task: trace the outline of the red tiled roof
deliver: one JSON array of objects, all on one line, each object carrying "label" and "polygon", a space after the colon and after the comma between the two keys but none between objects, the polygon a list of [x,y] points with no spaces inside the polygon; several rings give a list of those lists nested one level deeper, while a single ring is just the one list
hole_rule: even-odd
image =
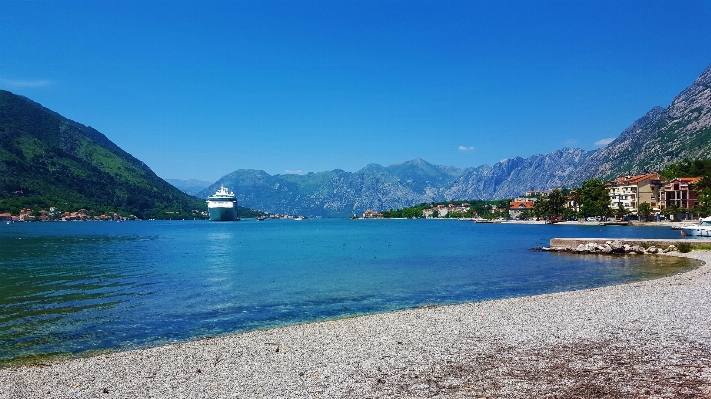
[{"label": "red tiled roof", "polygon": [[628,176],[623,176],[616,179],[606,184],[611,186],[612,184],[619,185],[625,185],[636,184],[642,181],[649,179],[654,179],[659,180],[659,175],[655,173],[640,175]]},{"label": "red tiled roof", "polygon": [[514,201],[510,202],[510,208],[513,209],[533,209],[534,205],[534,202],[525,201],[527,202],[525,202]]},{"label": "red tiled roof", "polygon": [[679,177],[671,180],[678,180],[685,183],[690,184],[696,183],[697,182],[703,178],[701,177]]}]

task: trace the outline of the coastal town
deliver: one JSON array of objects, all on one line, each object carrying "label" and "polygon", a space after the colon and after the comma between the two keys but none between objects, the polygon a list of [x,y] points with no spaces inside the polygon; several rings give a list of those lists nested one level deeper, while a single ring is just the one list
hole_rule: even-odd
[{"label": "coastal town", "polygon": [[711,0],[647,1],[206,1],[4,1],[0,6],[0,164],[0,399],[237,398],[438,399],[711,399]]},{"label": "coastal town", "polygon": [[[73,221],[116,221],[139,220],[135,215],[122,215],[116,212],[98,212],[93,210],[81,209],[73,212],[60,210],[54,206],[48,209],[34,210],[30,208],[22,208],[19,213],[14,215],[8,212],[0,213],[0,222],[8,223],[25,222]],[[197,216],[206,217],[206,211],[194,210],[191,214],[183,214],[183,218],[188,218],[192,219]],[[169,216],[181,216],[180,212],[176,211],[169,211],[165,213]]]},{"label": "coastal town", "polygon": [[20,222],[43,221],[121,221],[135,219],[135,216],[125,217],[115,212],[107,213],[98,213],[84,209],[81,209],[75,212],[61,211],[54,207],[50,207],[49,210],[44,210],[34,211],[29,208],[22,208],[17,216],[10,213],[0,213],[0,222]]},{"label": "coastal town", "polygon": [[[452,218],[518,220],[562,219],[571,220],[584,220],[588,218],[613,217],[618,220],[670,220],[675,221],[686,220],[706,215],[708,198],[703,191],[708,188],[703,176],[689,177],[678,177],[666,179],[656,172],[631,176],[621,176],[605,183],[602,194],[607,201],[597,214],[590,214],[583,209],[584,201],[579,194],[578,189],[555,188],[546,190],[530,190],[518,197],[508,200],[486,201],[475,208],[469,201],[455,201],[437,204],[431,203],[416,212],[407,214],[405,218]],[[93,210],[81,209],[73,212],[60,210],[54,206],[48,209],[34,210],[30,208],[22,208],[18,214],[0,213],[0,222],[65,221],[122,221],[139,219],[133,215],[122,215],[116,212],[97,212]],[[559,194],[563,195],[561,212],[552,212],[538,206]],[[376,219],[392,217],[392,211],[380,212],[369,209],[351,218]],[[194,210],[189,214],[167,211],[168,216],[188,219],[205,218],[206,211]],[[266,213],[258,220],[271,219],[309,219],[305,216],[271,213]]]},{"label": "coastal town", "polygon": [[[708,188],[703,176],[691,177],[678,177],[666,179],[656,172],[631,176],[622,176],[605,183],[603,195],[607,200],[598,215],[586,215],[583,211],[583,201],[577,189],[568,190],[560,188],[526,191],[524,195],[512,199],[505,204],[500,201],[492,201],[485,206],[485,210],[475,210],[469,202],[461,202],[442,204],[431,204],[423,209],[417,217],[426,218],[462,218],[489,219],[494,215],[501,220],[517,220],[538,219],[544,217],[562,217],[568,220],[575,220],[589,216],[600,218],[613,216],[618,219],[649,220],[685,220],[706,215],[709,200],[702,190]],[[562,212],[546,212],[535,205],[552,197],[555,193],[563,193]],[[367,219],[388,218],[387,212],[379,212],[368,209],[362,214],[362,218]]]}]

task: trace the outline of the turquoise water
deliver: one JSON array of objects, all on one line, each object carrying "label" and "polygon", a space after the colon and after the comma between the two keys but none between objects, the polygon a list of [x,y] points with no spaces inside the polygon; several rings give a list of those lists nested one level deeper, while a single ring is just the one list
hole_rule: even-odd
[{"label": "turquoise water", "polygon": [[675,258],[578,256],[530,251],[531,247],[546,246],[552,237],[622,237],[677,238],[679,233],[668,228],[483,224],[440,220],[347,220],[325,219],[305,221],[281,220],[228,222],[178,221],[28,223],[0,225],[0,363],[53,356],[149,346],[200,337],[435,304],[457,303],[585,288],[660,276],[694,266],[691,261]]}]

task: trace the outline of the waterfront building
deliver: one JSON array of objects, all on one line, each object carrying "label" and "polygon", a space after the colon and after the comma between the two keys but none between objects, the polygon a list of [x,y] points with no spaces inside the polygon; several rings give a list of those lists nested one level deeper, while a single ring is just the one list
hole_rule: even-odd
[{"label": "waterfront building", "polygon": [[451,212],[460,213],[465,213],[470,211],[471,207],[470,203],[464,203],[460,205],[448,204],[449,205],[440,204],[433,208],[429,208],[423,209],[422,216],[426,218],[434,217],[434,212],[437,211],[437,217],[444,217]]},{"label": "waterfront building", "polygon": [[636,213],[640,204],[645,202],[650,204],[653,212],[658,212],[661,210],[660,205],[660,193],[662,185],[660,177],[657,173],[643,175],[627,176],[620,177],[606,184],[609,192],[611,207],[614,210],[621,206],[628,211],[632,213]]},{"label": "waterfront building", "polygon": [[694,206],[698,205],[698,199],[696,190],[694,189],[694,185],[702,179],[701,177],[683,177],[679,178],[675,178],[666,183],[663,187],[661,194],[662,210],[670,206],[675,206],[679,208],[693,209]]},{"label": "waterfront building", "polygon": [[509,211],[510,216],[514,219],[520,217],[522,213],[528,211],[532,211],[534,207],[534,201],[511,201]]},{"label": "waterfront building", "polygon": [[580,212],[580,205],[577,201],[575,195],[572,195],[576,192],[572,192],[571,195],[565,196],[565,201],[564,208],[571,209],[576,212]]},{"label": "waterfront building", "polygon": [[381,214],[375,211],[368,209],[363,214],[363,218],[366,219],[371,219],[380,218],[381,216]]}]

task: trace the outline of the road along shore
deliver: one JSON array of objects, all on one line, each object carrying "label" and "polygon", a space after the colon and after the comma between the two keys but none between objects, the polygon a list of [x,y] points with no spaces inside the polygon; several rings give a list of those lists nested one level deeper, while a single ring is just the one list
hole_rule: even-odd
[{"label": "road along shore", "polygon": [[649,281],[577,291],[448,306],[439,306],[259,331],[154,348],[101,355],[47,364],[0,369],[0,398],[115,398],[138,397],[167,398],[353,398],[432,397],[451,398],[608,397],[621,398],[710,397],[711,389],[711,251],[693,251],[687,254],[673,254],[702,260],[707,264],[686,273]]}]

